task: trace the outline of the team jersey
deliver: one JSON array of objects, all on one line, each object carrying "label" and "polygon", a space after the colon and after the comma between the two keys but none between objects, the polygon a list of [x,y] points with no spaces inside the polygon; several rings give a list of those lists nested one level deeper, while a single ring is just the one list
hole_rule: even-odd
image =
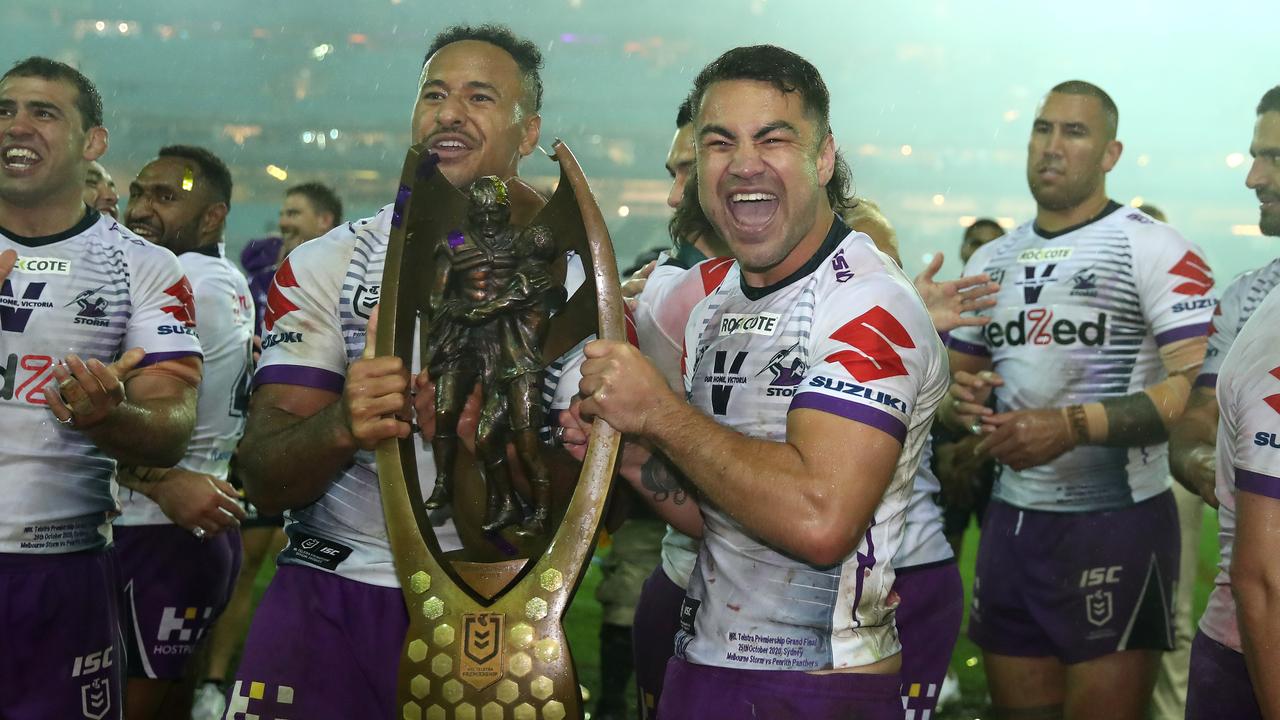
[{"label": "team jersey", "polygon": [[1205,360],[1196,382],[1197,386],[1215,387],[1220,366],[1239,331],[1274,287],[1280,284],[1280,258],[1276,258],[1265,266],[1245,272],[1236,277],[1223,293],[1219,304],[1215,312],[1210,330]]},{"label": "team jersey", "polygon": [[[1042,233],[1030,222],[976,250],[965,269],[965,275],[986,272],[1001,285],[994,308],[979,313],[993,320],[984,327],[961,327],[950,331],[948,346],[957,352],[990,357],[1005,383],[995,389],[997,411],[1052,408],[1118,398],[1137,393],[1167,377],[1158,349],[1179,340],[1206,336],[1214,305],[1213,278],[1200,250],[1171,227],[1136,210],[1111,203],[1101,215],[1085,224],[1054,233]],[[992,496],[1018,508],[1067,512],[1100,511],[1132,505],[1169,489],[1166,443],[1142,447],[1080,446],[1045,464],[1020,471],[1000,466]]]},{"label": "team jersey", "polygon": [[1272,292],[1257,308],[1251,319],[1244,324],[1221,365],[1217,385],[1217,396],[1220,412],[1216,444],[1216,496],[1220,504],[1218,512],[1220,560],[1214,587],[1199,628],[1215,641],[1242,652],[1236,608],[1230,583],[1230,571],[1236,527],[1236,500],[1239,492],[1249,492],[1280,500],[1280,325],[1275,321],[1280,309],[1280,293]]},{"label": "team jersey", "polygon": [[[635,314],[640,348],[676,389],[683,390],[683,377],[680,367],[684,333],[691,309],[722,282],[733,262],[731,258],[715,258],[697,265],[697,270],[687,270],[678,259],[689,255],[688,250],[664,262],[660,259],[637,300]],[[908,505],[902,543],[892,565],[899,569],[945,561],[955,556],[945,536],[942,509],[934,499],[942,488],[931,468],[932,445],[925,442]],[[700,542],[669,526],[662,542],[661,562],[666,575],[681,588],[687,588],[696,560]]]},{"label": "team jersey", "polygon": [[[897,468],[860,545],[847,559],[831,567],[814,567],[770,548],[710,501],[703,498],[704,538],[688,589],[676,644],[677,654],[696,664],[771,670],[817,670],[863,666],[896,654],[901,650],[894,624],[893,569],[890,560],[899,548],[913,478],[934,411],[946,388],[948,373],[943,346],[911,281],[864,234],[851,232],[836,218],[826,239],[813,258],[790,277],[769,288],[745,287],[736,263],[712,293],[695,307],[686,329],[685,381],[691,403],[727,426],[750,437],[785,443],[788,412],[804,408],[829,413],[879,429],[902,444]],[[858,482],[856,469],[851,469],[848,482]]]},{"label": "team jersey", "polygon": [[0,228],[0,251],[12,248],[20,254],[16,267],[0,288],[0,372],[0,460],[6,487],[4,512],[0,514],[0,553],[66,553],[105,547],[111,539],[109,520],[118,509],[112,483],[116,462],[82,433],[59,423],[48,407],[42,391],[53,379],[53,366],[71,354],[109,364],[129,348],[140,347],[147,351],[141,366],[200,354],[191,288],[175,255],[138,237],[109,217],[90,210],[73,228],[53,236],[27,239]]},{"label": "team jersey", "polygon": [[[226,480],[230,461],[244,428],[252,369],[252,339],[254,332],[254,308],[247,279],[225,256],[224,246],[219,245],[184,253],[178,258],[193,289],[200,343],[204,358],[203,377],[199,390],[195,427],[185,455],[177,467]],[[143,494],[126,488],[120,488],[123,513],[114,523],[124,526],[167,524],[171,523],[158,505]]]}]

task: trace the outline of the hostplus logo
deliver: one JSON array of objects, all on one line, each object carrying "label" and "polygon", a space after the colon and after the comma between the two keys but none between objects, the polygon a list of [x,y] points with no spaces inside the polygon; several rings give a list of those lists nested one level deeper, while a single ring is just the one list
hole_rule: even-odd
[{"label": "hostplus logo", "polygon": [[199,608],[195,607],[188,607],[180,609],[176,607],[164,607],[161,620],[157,634],[157,641],[163,643],[181,642],[185,643],[197,640],[203,635],[208,621],[212,615],[212,607]]},{"label": "hostplus logo", "polygon": [[110,321],[105,318],[108,305],[107,301],[99,295],[103,287],[82,291],[71,301],[63,307],[78,306],[78,310],[73,322],[77,324],[105,327],[110,325]]},{"label": "hostplus logo", "polygon": [[766,396],[773,397],[790,397],[794,395],[797,387],[802,381],[807,370],[807,365],[800,356],[801,344],[797,342],[792,345],[776,353],[757,374],[757,377],[767,372],[772,373],[773,377],[766,391]]}]

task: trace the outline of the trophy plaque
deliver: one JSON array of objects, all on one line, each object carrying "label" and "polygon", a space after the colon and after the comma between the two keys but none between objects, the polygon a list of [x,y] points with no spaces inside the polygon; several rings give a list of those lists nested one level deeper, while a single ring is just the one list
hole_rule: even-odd
[{"label": "trophy plaque", "polygon": [[[381,293],[377,354],[411,358],[417,336],[423,364],[436,384],[437,419],[455,417],[466,397],[480,392],[482,405],[474,453],[438,421],[432,444],[438,475],[427,498],[417,473],[415,438],[383,441],[376,454],[389,539],[410,620],[400,660],[396,718],[406,720],[557,720],[583,717],[581,694],[561,620],[583,575],[601,524],[620,438],[611,427],[597,419],[581,470],[565,453],[535,440],[542,425],[541,370],[592,334],[608,339],[625,340],[623,309],[614,255],[603,217],[570,150],[557,140],[552,157],[560,165],[560,181],[548,201],[517,179],[482,178],[468,188],[454,188],[437,169],[435,157],[421,144],[408,152],[395,205]],[[451,507],[464,549],[443,554],[428,516],[430,509]],[[571,297],[565,297],[566,258],[571,251],[580,258],[587,278]],[[512,491],[512,474],[528,478],[527,499]]]}]

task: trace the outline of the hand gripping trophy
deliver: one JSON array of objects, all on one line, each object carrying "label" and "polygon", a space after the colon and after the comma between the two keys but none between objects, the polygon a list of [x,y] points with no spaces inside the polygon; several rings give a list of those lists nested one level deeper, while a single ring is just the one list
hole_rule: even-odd
[{"label": "hand gripping trophy", "polygon": [[[581,695],[562,624],[563,613],[586,568],[600,524],[619,443],[617,432],[599,420],[568,502],[554,497],[553,482],[568,466],[538,440],[544,421],[541,378],[545,367],[593,333],[603,338],[624,339],[623,312],[613,251],[603,219],[574,156],[557,140],[553,157],[559,164],[562,178],[548,202],[520,181],[485,177],[460,193],[435,169],[435,160],[422,145],[409,150],[394,211],[381,297],[380,320],[391,332],[378,335],[376,353],[412,357],[417,330],[423,363],[435,385],[434,488],[425,500],[417,475],[413,438],[385,441],[378,449],[379,474],[389,537],[410,617],[398,678],[398,706],[403,718],[556,720],[582,717]],[[426,513],[451,507],[466,548],[443,554]],[[472,454],[456,430],[465,404],[477,392],[482,403]],[[566,257],[576,252],[588,278],[569,298],[565,292]],[[515,492],[512,476],[528,479],[528,498]],[[518,468],[508,467],[508,447],[513,446]]]}]

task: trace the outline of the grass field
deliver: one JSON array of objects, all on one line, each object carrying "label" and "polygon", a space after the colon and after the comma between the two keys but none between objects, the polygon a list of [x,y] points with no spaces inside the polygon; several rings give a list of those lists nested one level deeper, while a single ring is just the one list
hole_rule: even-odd
[{"label": "grass field", "polygon": [[[590,567],[566,617],[566,628],[572,653],[579,671],[580,681],[593,696],[598,692],[600,673],[598,631],[602,611],[594,593],[601,576],[597,557]],[[962,632],[952,657],[952,665],[961,680],[962,701],[936,716],[939,720],[977,720],[987,711],[987,694],[980,652]],[[1197,621],[1203,612],[1212,585],[1217,559],[1216,533],[1217,529],[1216,516],[1210,512],[1205,515],[1200,535],[1199,560],[1195,581],[1195,598],[1193,616]],[[967,609],[978,542],[977,526],[971,526],[966,534],[960,566],[966,592]],[[265,566],[257,579],[257,596],[261,594],[273,573],[273,568]],[[628,695],[628,701],[634,701],[633,689]],[[595,707],[593,698],[588,707]]]}]

